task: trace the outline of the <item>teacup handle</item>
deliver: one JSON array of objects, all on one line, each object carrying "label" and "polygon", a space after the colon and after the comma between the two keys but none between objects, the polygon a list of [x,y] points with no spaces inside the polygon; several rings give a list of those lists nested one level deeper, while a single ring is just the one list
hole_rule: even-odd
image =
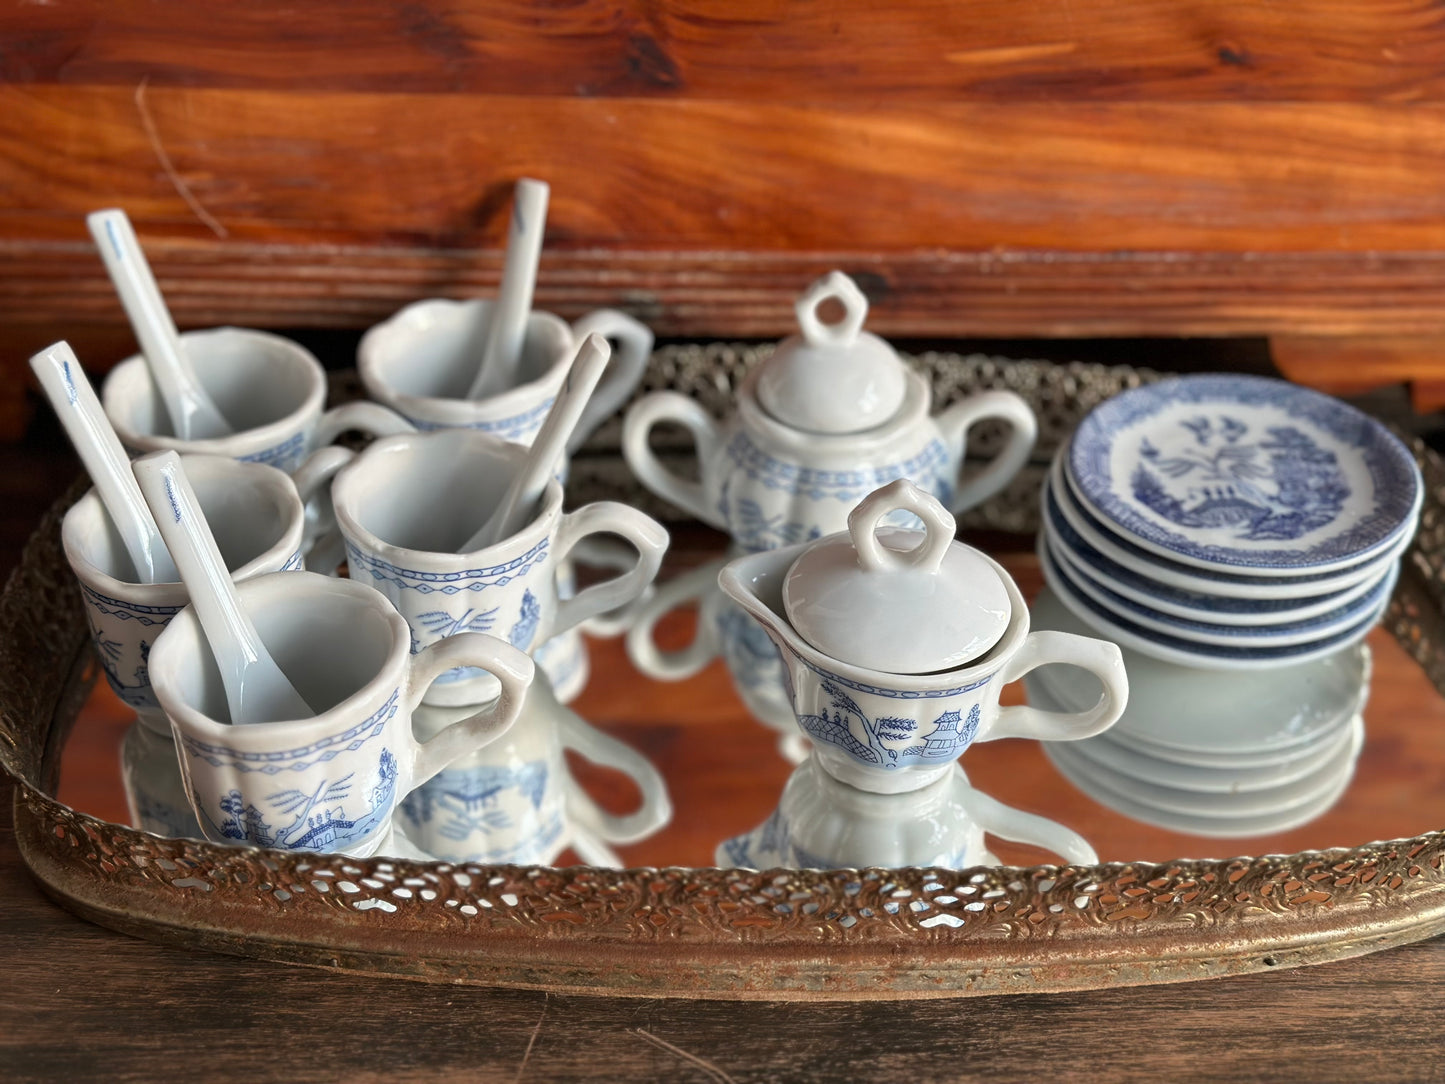
[{"label": "teacup handle", "polygon": [[375,402],[354,402],[339,406],[325,412],[318,420],[313,443],[316,448],[332,444],[342,433],[354,430],[362,432],[374,438],[417,432],[415,426],[393,410]]},{"label": "teacup handle", "polygon": [[581,538],[598,533],[616,534],[629,542],[638,550],[638,560],[629,570],[586,588],[573,597],[559,602],[550,627],[538,633],[537,643],[549,639],[599,615],[628,605],[639,598],[656,577],[669,542],[668,531],[646,514],[620,503],[606,501],[592,503],[562,517],[557,533],[555,561],[558,568]]},{"label": "teacup handle", "polygon": [[638,841],[652,834],[669,822],[673,812],[665,781],[650,761],[632,748],[587,724],[576,713],[564,708],[558,715],[560,739],[564,747],[576,751],[593,763],[619,771],[633,779],[642,794],[642,801],[637,810],[625,815],[614,815],[603,810],[578,786],[569,780],[567,799],[569,814],[581,821],[583,826],[606,843],[626,844]]},{"label": "teacup handle", "polygon": [[413,745],[413,768],[409,790],[421,785],[461,757],[472,754],[505,734],[519,716],[535,673],[531,657],[490,635],[468,632],[446,637],[412,656],[404,695],[408,716],[415,711],[434,679],[459,666],[485,669],[500,681],[501,695],[474,714],[450,724],[430,739]]},{"label": "teacup handle", "polygon": [[1037,438],[1037,419],[1028,404],[1012,391],[994,390],[971,396],[953,405],[939,414],[936,419],[953,462],[956,463],[955,480],[960,479],[967,449],[967,435],[973,425],[982,419],[997,418],[1009,423],[1010,431],[1004,447],[982,471],[957,486],[951,508],[955,516],[979,504],[1005,487],[1028,460]]},{"label": "teacup handle", "polygon": [[1097,854],[1087,840],[1076,832],[1050,819],[1007,806],[991,796],[971,788],[964,805],[969,814],[983,831],[1008,841],[1019,842],[1045,849],[1073,864],[1095,865],[1098,860]]},{"label": "teacup handle", "polygon": [[631,395],[641,381],[653,349],[654,335],[648,327],[625,313],[611,309],[601,309],[583,316],[572,325],[573,336],[578,343],[594,332],[616,342],[617,346],[601,379],[594,390],[567,445],[568,454],[573,453],[602,422],[613,415]]},{"label": "teacup handle", "polygon": [[1019,679],[1037,667],[1051,663],[1064,663],[1088,670],[1100,679],[1104,692],[1094,708],[1079,712],[1055,712],[1024,705],[1001,707],[978,741],[1013,737],[1043,740],[1074,740],[1086,738],[1101,732],[1114,724],[1126,706],[1128,689],[1126,672],[1119,647],[1111,642],[1059,631],[1036,631],[1029,634],[1020,649],[1006,662],[999,675],[999,687]]},{"label": "teacup handle", "polygon": [[[719,645],[711,608],[721,603],[722,596],[717,584],[717,573],[722,564],[715,561],[673,579],[658,587],[653,597],[639,607],[627,632],[625,644],[629,659],[638,670],[652,679],[672,682],[683,680],[701,671],[718,653]],[[673,651],[665,651],[658,647],[653,637],[655,626],[668,612],[691,601],[699,603],[697,629],[692,641],[687,647]]]},{"label": "teacup handle", "polygon": [[708,471],[721,443],[721,427],[699,403],[678,393],[663,391],[644,397],[628,411],[624,421],[622,445],[625,460],[634,474],[653,492],[701,521],[719,529],[727,530],[727,523],[717,510],[709,506],[702,483],[682,478],[665,467],[650,448],[649,437],[652,428],[660,422],[669,421],[683,425],[693,436],[700,469]]},{"label": "teacup handle", "polygon": [[330,497],[330,484],[336,473],[355,458],[356,453],[348,448],[328,445],[311,454],[291,476],[307,514],[302,546],[303,559],[307,570],[328,575],[334,574],[345,557],[345,549]]}]

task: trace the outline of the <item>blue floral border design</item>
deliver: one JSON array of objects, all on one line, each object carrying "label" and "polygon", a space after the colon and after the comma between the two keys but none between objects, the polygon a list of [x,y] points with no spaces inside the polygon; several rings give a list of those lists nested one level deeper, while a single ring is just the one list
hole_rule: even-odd
[{"label": "blue floral border design", "polygon": [[[1089,506],[1131,535],[1180,556],[1222,565],[1251,568],[1306,568],[1356,557],[1362,559],[1391,543],[1410,520],[1424,484],[1409,450],[1381,424],[1353,407],[1321,393],[1271,378],[1243,375],[1202,375],[1176,378],[1128,390],[1095,408],[1081,423],[1067,450],[1069,480]],[[1119,497],[1109,469],[1109,453],[1116,433],[1177,403],[1274,407],[1292,418],[1308,421],[1340,442],[1359,451],[1375,488],[1375,506],[1368,515],[1355,521],[1351,527],[1311,547],[1250,551],[1222,545],[1203,545],[1178,532],[1165,529],[1137,512],[1132,503]]]},{"label": "blue floral border design", "polygon": [[238,457],[238,461],[275,465],[280,462],[286,462],[298,457],[304,449],[307,434],[299,432],[282,443],[260,452]]},{"label": "blue floral border design", "polygon": [[465,428],[498,435],[507,440],[515,442],[518,438],[527,436],[538,430],[556,398],[550,397],[537,406],[517,415],[499,419],[478,421],[459,426],[408,416],[408,420],[420,431],[431,431],[454,428]]},{"label": "blue floral border design", "polygon": [[949,451],[941,440],[934,439],[918,454],[903,462],[866,469],[834,471],[803,467],[778,459],[756,445],[745,431],[738,431],[726,446],[725,454],[749,479],[761,482],[766,488],[781,490],[815,500],[832,499],[851,501],[859,499],[884,484],[900,477],[919,478],[947,464]]},{"label": "blue floral border design", "polygon": [[996,675],[996,671],[973,683],[946,689],[930,690],[904,690],[881,687],[848,679],[822,668],[799,656],[806,667],[821,677],[853,690],[890,699],[913,700],[951,697],[975,690],[989,683]]},{"label": "blue floral border design", "polygon": [[377,580],[391,583],[403,590],[415,590],[424,594],[436,592],[453,595],[465,590],[480,591],[492,586],[503,586],[518,578],[545,559],[549,550],[550,539],[544,538],[524,554],[500,565],[454,572],[434,573],[406,569],[382,560],[359,549],[348,538],[346,545],[350,566]]},{"label": "blue floral border design", "polygon": [[[393,692],[385,704],[365,720],[340,734],[326,737],[308,745],[280,752],[248,753],[204,742],[189,735],[181,734],[184,749],[191,756],[205,761],[214,767],[225,767],[245,773],[256,772],[273,776],[285,770],[299,772],[329,761],[345,752],[354,751],[384,732],[386,725],[398,710],[399,694],[399,690]],[[318,753],[314,760],[297,760]],[[279,763],[294,759],[296,763]]]},{"label": "blue floral border design", "polygon": [[164,625],[185,606],[159,606],[138,604],[116,599],[98,592],[81,582],[79,586],[86,601],[102,614],[115,617],[119,620],[136,620],[141,626]]}]

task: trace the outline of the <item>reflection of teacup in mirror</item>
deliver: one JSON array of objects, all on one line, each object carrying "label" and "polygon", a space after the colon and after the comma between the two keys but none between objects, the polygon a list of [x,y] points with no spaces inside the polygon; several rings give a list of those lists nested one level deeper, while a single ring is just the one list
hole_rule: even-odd
[{"label": "reflection of teacup in mirror", "polygon": [[[530,523],[494,545],[466,553],[456,552],[487,519],[527,455],[524,448],[474,430],[448,429],[379,440],[336,474],[331,496],[345,542],[351,578],[379,589],[408,620],[416,649],[458,631],[489,632],[527,651],[595,616],[631,602],[641,595],[655,575],[667,543],[667,531],[641,512],[613,502],[596,502],[564,515],[561,485],[551,480]],[[639,554],[630,569],[565,599],[560,598],[557,583],[560,566],[578,540],[597,532],[623,536]],[[459,705],[482,703],[495,695],[495,684],[472,670],[447,675],[428,692],[428,704]]]},{"label": "reflection of teacup in mirror", "polygon": [[[363,584],[306,573],[263,576],[238,585],[240,601],[265,646],[316,714],[309,718],[248,725],[230,724],[224,685],[193,608],[178,614],[156,643],[150,659],[154,688],[174,731],[188,795],[206,838],[292,850],[338,851],[359,856],[371,855],[388,835],[395,803],[448,765],[504,734],[519,713],[534,669],[530,658],[492,637],[468,633],[443,639],[413,656],[407,624],[381,594]],[[483,667],[497,678],[502,692],[495,702],[452,723],[424,743],[412,737],[411,716],[433,678],[460,665]]]},{"label": "reflection of teacup in mirror", "polygon": [[322,413],[326,394],[325,371],[312,354],[299,344],[268,332],[225,327],[186,332],[180,338],[198,379],[235,431],[229,436],[205,440],[183,440],[173,435],[172,423],[140,354],[118,363],[105,382],[102,397],[106,413],[122,442],[135,453],[169,449],[266,463],[288,472],[294,471],[310,451],[330,443],[347,430],[359,430],[375,437],[413,430],[411,425],[393,411],[374,403],[352,403]]},{"label": "reflection of teacup in mirror", "polygon": [[[190,600],[183,583],[137,584],[135,569],[98,495],[92,489],[66,513],[62,528],[62,542],[67,558],[78,579],[94,644],[111,687],[148,725],[168,732],[148,676],[150,649],[167,624]],[[303,508],[290,479],[276,468],[217,456],[183,456],[183,464],[232,577],[240,582],[264,573],[302,568]]]},{"label": "reflection of teacup in mirror", "polygon": [[[671,806],[663,778],[643,756],[588,724],[557,700],[544,675],[537,675],[518,722],[504,738],[450,766],[407,797],[399,809],[399,821],[408,838],[433,857],[453,862],[548,864],[577,839],[580,830],[605,843],[633,843],[650,835],[671,820]],[[630,775],[643,796],[637,811],[623,816],[604,813],[587,799],[567,770],[562,751],[572,749],[595,763]],[[423,707],[413,717],[414,732],[420,741],[468,709]]]},{"label": "reflection of teacup in mirror", "polygon": [[834,779],[813,756],[794,770],[772,815],[760,828],[720,844],[715,859],[722,866],[759,869],[786,867],[815,869],[934,866],[956,868],[999,863],[986,847],[985,834],[1051,851],[1068,863],[1094,864],[1098,855],[1083,837],[1054,821],[1006,806],[971,786],[961,767],[954,765],[953,770],[923,787],[903,794],[881,794],[860,790]]},{"label": "reflection of teacup in mirror", "polygon": [[[654,596],[637,606],[625,641],[630,661],[643,674],[658,681],[682,681],[698,673],[720,654],[724,658],[736,692],[754,718],[780,733],[780,746],[785,756],[796,763],[806,754],[807,744],[798,727],[789,700],[781,656],[763,628],[722,592],[717,583],[718,574],[731,558],[723,558],[692,569],[657,586]],[[656,627],[673,612],[691,606],[698,608],[693,640],[686,646],[669,650],[657,646]]]},{"label": "reflection of teacup in mirror", "polygon": [[163,733],[138,720],[126,731],[121,748],[122,778],[132,827],[164,837],[204,839],[189,800],[177,757],[176,747],[168,729]]},{"label": "reflection of teacup in mirror", "polygon": [[640,380],[654,342],[651,331],[623,313],[601,309],[569,325],[553,314],[534,309],[528,317],[516,385],[499,394],[473,401],[466,397],[478,368],[493,304],[482,300],[458,301],[434,299],[414,303],[366,333],[358,350],[358,372],[369,394],[422,429],[473,428],[513,442],[530,446],[563,382],[579,344],[594,330],[619,344],[568,445],[571,452],[627,399]]}]

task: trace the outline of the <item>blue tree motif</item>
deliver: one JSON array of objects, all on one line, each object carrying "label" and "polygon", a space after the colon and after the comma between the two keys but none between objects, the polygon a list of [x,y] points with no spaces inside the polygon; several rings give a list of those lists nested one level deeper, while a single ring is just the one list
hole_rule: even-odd
[{"label": "blue tree motif", "polygon": [[261,846],[270,846],[274,841],[270,827],[264,820],[263,815],[254,805],[245,802],[239,790],[233,788],[219,801],[220,809],[226,816],[219,827],[222,834],[227,838],[249,841]]},{"label": "blue tree motif", "polygon": [[462,632],[490,632],[495,622],[497,607],[485,611],[469,608],[458,617],[441,610],[419,614],[416,620],[435,636],[442,638]]},{"label": "blue tree motif", "polygon": [[511,645],[519,650],[526,650],[531,644],[540,619],[540,605],[536,597],[530,590],[526,589],[523,596],[517,621],[512,627],[508,635],[508,639]]},{"label": "blue tree motif", "polygon": [[741,497],[736,503],[736,515],[732,524],[734,535],[739,544],[751,550],[762,550],[778,548],[821,537],[821,529],[816,525],[811,525],[798,521],[785,521],[782,513],[767,517],[758,501]]}]

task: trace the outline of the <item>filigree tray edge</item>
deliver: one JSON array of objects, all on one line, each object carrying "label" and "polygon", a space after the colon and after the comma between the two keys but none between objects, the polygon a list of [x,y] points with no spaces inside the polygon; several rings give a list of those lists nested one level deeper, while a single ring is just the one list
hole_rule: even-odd
[{"label": "filigree tray edge", "polygon": [[[59,519],[77,489],[48,513],[0,601],[0,761],[16,779],[16,837],[22,857],[52,899],[99,924],[160,941],[302,964],[411,978],[610,995],[775,999],[918,997],[1073,989],[1177,981],[1326,962],[1432,936],[1445,927],[1445,836],[1439,833],[1340,850],[1225,860],[1032,869],[808,871],[530,869],[343,859],[163,839],[74,812],[43,793],[43,752],[65,676],[87,632],[58,543]],[[1439,683],[1438,602],[1432,589],[1442,518],[1440,460],[1417,445],[1429,491],[1426,523],[1390,618],[1397,635]],[[1406,636],[1410,621],[1429,623],[1429,635]]]}]

